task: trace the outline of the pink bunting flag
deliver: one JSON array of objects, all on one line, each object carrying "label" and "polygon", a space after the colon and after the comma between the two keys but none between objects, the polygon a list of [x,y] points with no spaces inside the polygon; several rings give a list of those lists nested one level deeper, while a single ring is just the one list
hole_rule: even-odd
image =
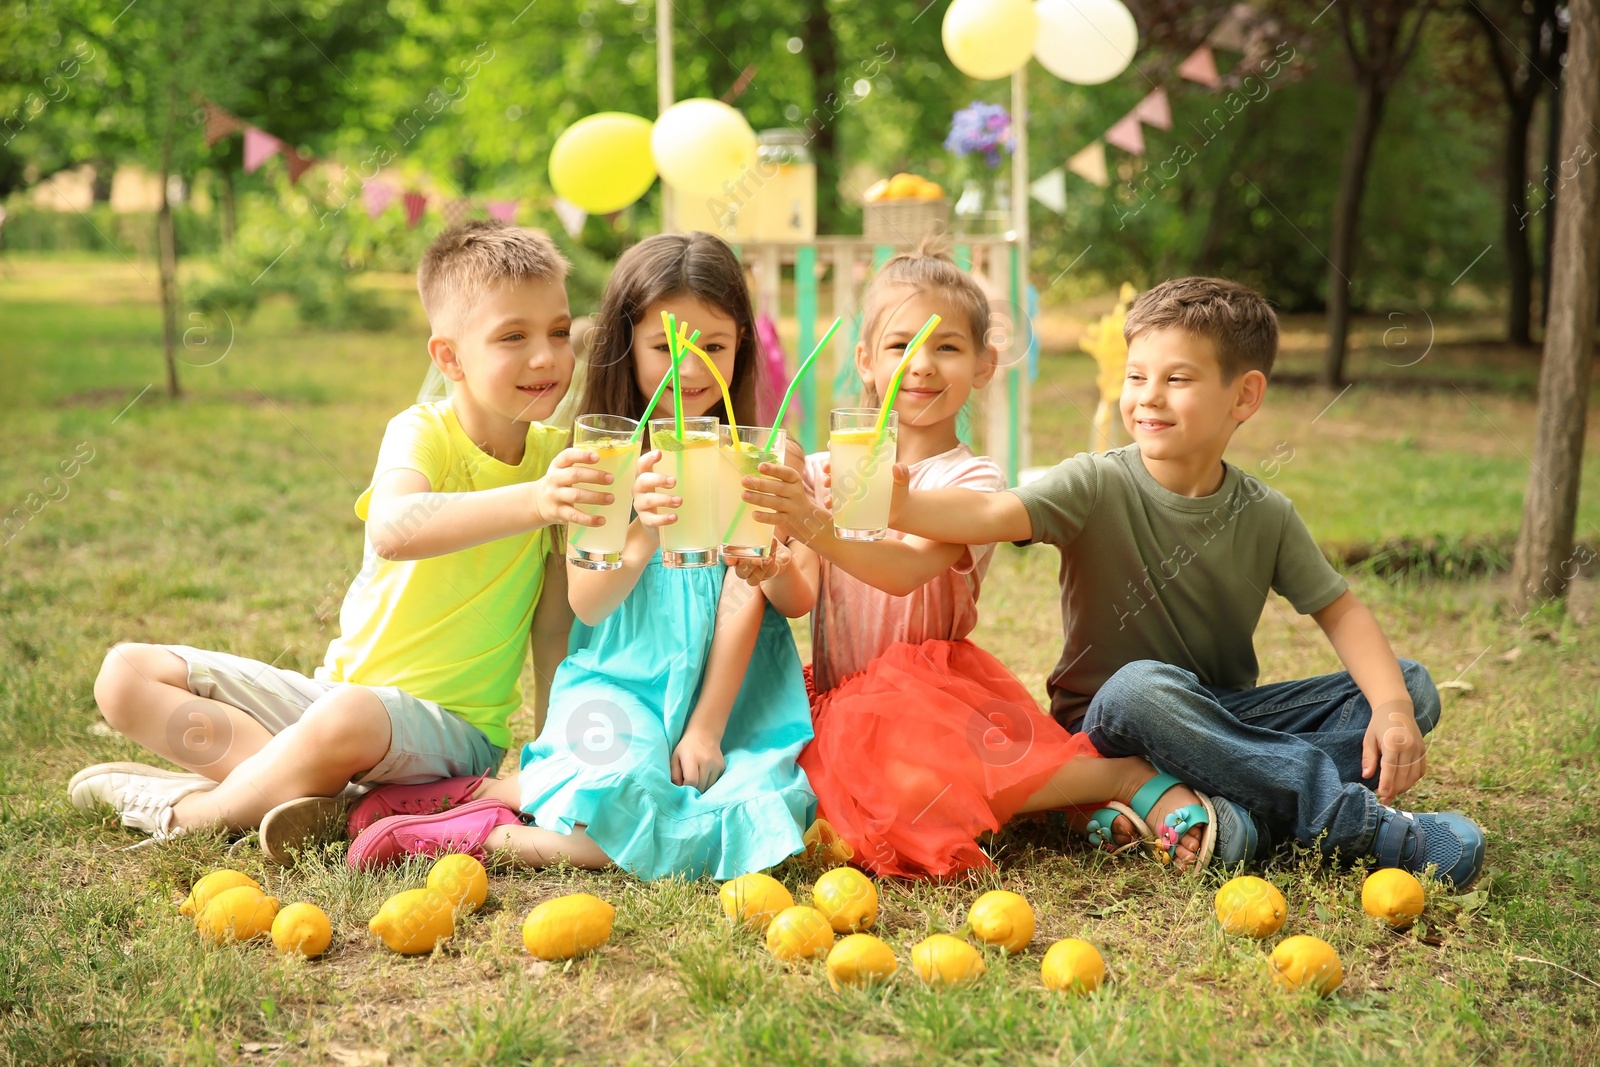
[{"label": "pink bunting flag", "polygon": [[1221,79],[1217,68],[1213,51],[1209,45],[1202,44],[1191,53],[1177,68],[1177,73],[1184,78],[1214,89],[1221,87]]},{"label": "pink bunting flag", "polygon": [[1133,113],[1144,124],[1163,130],[1170,130],[1172,126],[1172,117],[1166,89],[1158,87],[1145,96],[1135,108]]},{"label": "pink bunting flag", "polygon": [[284,142],[254,126],[247,125],[244,131],[243,168],[246,173],[253,173],[268,159],[277,154],[286,147]]},{"label": "pink bunting flag", "polygon": [[510,224],[515,223],[519,205],[519,201],[514,199],[486,201],[485,208],[490,218]]},{"label": "pink bunting flag", "polygon": [[466,221],[471,212],[471,202],[465,198],[457,198],[446,202],[442,208],[442,214],[447,227],[455,227]]},{"label": "pink bunting flag", "polygon": [[203,106],[205,115],[204,134],[205,143],[209,148],[222,139],[244,128],[244,124],[229,112],[209,101],[204,101]]},{"label": "pink bunting flag", "polygon": [[415,227],[420,219],[426,206],[427,199],[423,194],[415,192],[408,192],[403,195],[402,200],[406,218],[406,224],[408,229]]},{"label": "pink bunting flag", "polygon": [[370,219],[376,219],[392,202],[397,190],[391,185],[385,182],[375,180],[364,183],[362,190],[364,204]]},{"label": "pink bunting flag", "polygon": [[1131,111],[1105,132],[1104,141],[1133,155],[1144,155],[1145,145],[1137,111]]},{"label": "pink bunting flag", "polygon": [[1095,140],[1074,154],[1066,163],[1067,169],[1090,183],[1103,188],[1109,185],[1109,174],[1106,159],[1104,142]]}]

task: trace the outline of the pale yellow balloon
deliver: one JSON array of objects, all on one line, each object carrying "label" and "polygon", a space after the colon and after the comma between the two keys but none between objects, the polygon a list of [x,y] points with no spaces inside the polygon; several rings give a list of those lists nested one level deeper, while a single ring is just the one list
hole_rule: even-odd
[{"label": "pale yellow balloon", "polygon": [[953,0],[946,12],[942,26],[942,39],[947,54],[955,67],[972,78],[990,80],[1008,76],[1026,64],[1033,51],[1038,29],[1037,17],[1030,0]]},{"label": "pale yellow balloon", "polygon": [[752,169],[756,160],[757,140],[748,122],[740,112],[721,101],[710,99],[690,99],[671,105],[655,122],[650,139],[655,165],[663,180],[675,190],[698,196],[723,196],[725,183],[736,183]]},{"label": "pale yellow balloon", "polygon": [[585,117],[567,128],[557,140],[550,153],[549,174],[554,194],[591,214],[607,214],[624,209],[639,199],[655,180],[656,171],[651,149],[651,122],[641,117],[625,113],[607,112]]}]

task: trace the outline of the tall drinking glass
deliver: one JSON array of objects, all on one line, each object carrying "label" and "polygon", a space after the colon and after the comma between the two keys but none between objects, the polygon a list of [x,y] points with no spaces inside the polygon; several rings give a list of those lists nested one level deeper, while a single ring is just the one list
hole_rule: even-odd
[{"label": "tall drinking glass", "polygon": [[567,529],[568,557],[577,567],[593,570],[612,570],[622,567],[621,559],[631,518],[632,489],[639,450],[639,442],[629,442],[638,424],[633,420],[615,415],[583,415],[574,423],[574,446],[596,452],[600,458],[595,467],[613,475],[615,480],[608,486],[591,486],[612,493],[614,501],[609,505],[577,504],[577,508],[587,514],[601,516],[606,521],[598,528],[569,523]]},{"label": "tall drinking glass", "polygon": [[877,541],[886,536],[892,496],[897,436],[897,413],[891,410],[881,438],[876,429],[880,408],[835,408],[830,413],[830,473],[833,521],[836,536],[847,541]]},{"label": "tall drinking glass", "polygon": [[678,521],[659,529],[663,564],[668,567],[685,568],[708,566],[716,563],[719,544],[718,513],[718,436],[719,420],[715,417],[684,417],[684,434],[679,438],[673,418],[651,420],[649,424],[652,447],[663,451],[663,462],[657,469],[674,477],[677,485],[669,492],[682,498],[682,505],[674,510]]},{"label": "tall drinking glass", "polygon": [[719,520],[722,552],[729,557],[759,559],[770,555],[774,539],[774,526],[756,520],[757,508],[742,499],[744,476],[761,476],[757,466],[762,463],[782,464],[786,446],[786,434],[779,429],[769,451],[766,446],[774,431],[768,427],[733,427],[722,425],[719,432],[720,480]]}]

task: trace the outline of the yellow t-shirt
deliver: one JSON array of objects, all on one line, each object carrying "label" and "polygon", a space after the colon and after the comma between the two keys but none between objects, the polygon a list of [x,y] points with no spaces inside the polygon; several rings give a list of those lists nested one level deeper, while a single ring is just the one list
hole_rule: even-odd
[{"label": "yellow t-shirt", "polygon": [[[545,557],[551,550],[551,532],[547,527],[425,560],[384,561],[366,539],[363,568],[348,590],[340,612],[340,635],[331,642],[317,679],[373,686],[395,686],[414,696],[436,702],[481,730],[491,742],[502,749],[510,746],[509,717],[521,704],[520,677],[529,649],[531,619],[543,585]],[[393,469],[414,469],[427,477],[434,493],[471,492],[538,480],[567,442],[567,431],[536,423],[530,425],[523,460],[514,467],[487,455],[469,439],[447,400],[416,405],[392,419],[385,432],[372,480]],[[356,502],[356,514],[365,522],[371,487]]]}]

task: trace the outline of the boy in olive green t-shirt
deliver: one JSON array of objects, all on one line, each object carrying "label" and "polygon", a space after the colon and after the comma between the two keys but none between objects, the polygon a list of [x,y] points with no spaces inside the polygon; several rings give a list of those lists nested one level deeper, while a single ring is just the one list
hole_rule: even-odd
[{"label": "boy in olive green t-shirt", "polygon": [[519,681],[532,637],[543,686],[564,652],[571,621],[561,566],[546,573],[553,524],[599,524],[574,506],[607,502],[606,475],[577,465],[599,460],[588,450],[566,449],[567,432],[544,425],[567,391],[573,369],[564,259],[543,233],[477,221],[448,231],[429,246],[418,272],[419,292],[430,323],[429,355],[455,389],[449,400],[413,406],[389,421],[370,485],[355,505],[366,526],[364,565],[342,603],[340,629],[315,677],[240,657],[178,645],[121,644],[109,652],[95,686],[96,701],[112,727],[191,773],[129,763],[97,764],[72,777],[68,793],[77,807],[111,806],[127,825],[161,839],[198,827],[260,828],[263,850],[282,863],[308,834],[337,818],[338,796],[350,782],[412,784],[484,775],[497,769],[510,740],[508,719],[522,703]]},{"label": "boy in olive green t-shirt", "polygon": [[[1260,295],[1242,286],[1216,279],[1184,277],[1143,293],[1130,310],[1124,331],[1130,346],[1120,411],[1134,444],[1103,454],[1079,454],[1023,486],[1000,493],[905,489],[898,469],[892,525],[900,531],[953,543],[1049,543],[1059,550],[1064,650],[1049,680],[1052,713],[1065,727],[1084,731],[1105,756],[1143,756],[1195,788],[1217,795],[1217,857],[1228,863],[1254,860],[1290,839],[1350,858],[1369,855],[1378,866],[1420,871],[1432,864],[1441,878],[1464,887],[1483,866],[1483,834],[1474,822],[1456,813],[1413,814],[1387,806],[1423,775],[1426,756],[1422,737],[1439,719],[1439,695],[1425,667],[1396,657],[1375,619],[1321,554],[1287,497],[1222,458],[1233,432],[1260,408],[1277,348],[1277,319]],[[1258,686],[1253,633],[1272,589],[1322,628],[1347,670],[1335,674]],[[1133,827],[1121,818],[1114,829],[1118,841],[1131,839]]]}]

